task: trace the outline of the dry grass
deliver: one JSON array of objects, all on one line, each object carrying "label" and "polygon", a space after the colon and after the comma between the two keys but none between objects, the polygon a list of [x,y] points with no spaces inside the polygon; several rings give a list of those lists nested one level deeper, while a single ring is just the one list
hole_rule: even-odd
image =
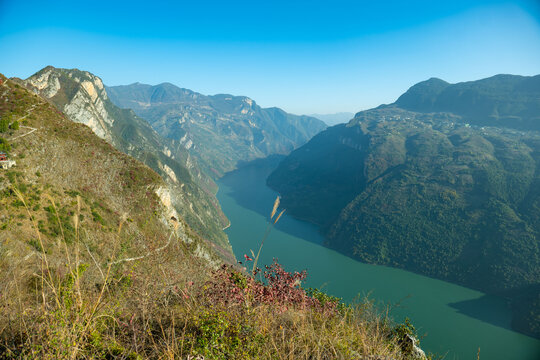
[{"label": "dry grass", "polygon": [[270,218],[266,229],[259,247],[258,251],[256,255],[252,252],[252,256],[254,256],[254,261],[253,261],[251,273],[255,275],[258,270],[257,266],[260,255],[265,242],[269,235],[272,229],[277,223],[285,211],[285,208],[279,213],[277,217],[275,217],[276,211],[278,210],[280,203],[280,196],[277,196],[274,202],[272,210],[270,214]]},{"label": "dry grass", "polygon": [[[178,224],[171,224],[171,240],[165,251],[158,251],[164,244],[148,244],[147,255],[131,261],[122,261],[131,255],[121,249],[128,235],[121,221],[107,252],[91,250],[96,246],[80,222],[81,199],[77,197],[72,223],[77,237],[70,244],[64,237],[64,229],[58,239],[43,238],[34,219],[35,214],[28,208],[23,194],[15,190],[16,197],[23,203],[41,248],[47,251],[22,251],[23,238],[11,243],[0,252],[1,287],[0,308],[0,359],[25,358],[56,359],[137,359],[142,358],[165,359],[185,359],[198,357],[203,359],[406,359],[397,343],[386,315],[377,314],[369,302],[329,312],[318,306],[303,306],[293,301],[232,301],[229,293],[217,294],[211,291],[213,285],[223,286],[223,272],[212,272],[206,261],[193,255],[195,250],[175,236]],[[225,285],[250,293],[244,283],[256,283],[252,277],[227,267],[227,274],[233,274],[234,282]],[[52,197],[47,197],[57,217],[59,212]],[[17,250],[26,256],[17,256]]]},{"label": "dry grass", "polygon": [[[168,243],[164,245],[147,242],[146,256],[134,257],[142,261],[130,261],[124,248],[126,234],[122,232],[124,223],[120,222],[114,241],[109,243],[109,251],[96,251],[96,243],[86,230],[79,226],[81,200],[78,196],[72,222],[76,232],[75,241],[68,244],[56,204],[51,196],[45,195],[49,200],[61,232],[57,240],[42,235],[36,223],[34,214],[29,208],[23,195],[14,187],[13,192],[22,203],[34,229],[34,235],[43,251],[29,251],[25,239],[12,240],[3,244],[0,259],[1,276],[0,311],[0,357],[75,358],[97,357],[111,351],[117,352],[115,338],[119,328],[126,314],[146,314],[150,312],[146,307],[140,308],[141,304],[160,304],[173,287],[177,288],[187,277],[202,283],[209,266],[192,255],[187,256],[190,248],[176,238],[179,223],[172,224]],[[103,344],[97,340],[108,339]],[[181,261],[189,258],[189,264]]]}]

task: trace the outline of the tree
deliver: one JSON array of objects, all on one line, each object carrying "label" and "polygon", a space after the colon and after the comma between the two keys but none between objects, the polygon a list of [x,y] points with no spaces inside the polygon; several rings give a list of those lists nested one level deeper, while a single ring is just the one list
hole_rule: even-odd
[{"label": "tree", "polygon": [[10,126],[11,129],[14,130],[18,130],[19,128],[19,123],[18,121],[14,121]]}]

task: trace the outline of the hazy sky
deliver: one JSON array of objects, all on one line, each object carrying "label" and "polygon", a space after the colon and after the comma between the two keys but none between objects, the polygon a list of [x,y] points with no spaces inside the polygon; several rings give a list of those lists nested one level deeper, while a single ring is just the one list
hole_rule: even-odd
[{"label": "hazy sky", "polygon": [[433,77],[438,77],[450,82],[473,80],[501,73],[531,75],[540,74],[540,0],[508,1],[481,1],[465,0],[443,1],[298,1],[293,0],[209,1],[194,0],[186,1],[42,1],[0,0],[0,71],[6,75],[26,78],[47,65],[87,70],[101,77],[108,86],[138,82],[156,84],[165,81],[206,94],[225,93],[249,96],[265,107],[278,106],[294,113],[328,113],[344,111],[354,112],[393,101],[412,84]]}]

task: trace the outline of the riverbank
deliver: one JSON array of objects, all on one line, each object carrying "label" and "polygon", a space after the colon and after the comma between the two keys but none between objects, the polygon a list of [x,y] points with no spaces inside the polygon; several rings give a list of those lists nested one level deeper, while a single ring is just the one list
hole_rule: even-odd
[{"label": "riverbank", "polygon": [[[306,286],[321,287],[330,294],[341,297],[346,301],[352,301],[359,296],[368,295],[378,303],[380,307],[390,306],[392,316],[399,322],[408,316],[419,330],[423,349],[446,356],[445,359],[475,359],[480,348],[480,359],[525,359],[535,360],[540,358],[540,341],[510,330],[511,313],[503,299],[442,281],[429,278],[405,271],[387,267],[363,264],[322,246],[323,239],[313,226],[293,219],[285,214],[266,242],[260,260],[262,264],[269,264],[275,256],[289,271],[307,269],[308,275]],[[256,249],[267,224],[266,217],[277,194],[265,186],[265,178],[274,165],[259,161],[255,166],[249,166],[228,174],[219,183],[218,199],[231,224],[227,232],[237,259]]]}]

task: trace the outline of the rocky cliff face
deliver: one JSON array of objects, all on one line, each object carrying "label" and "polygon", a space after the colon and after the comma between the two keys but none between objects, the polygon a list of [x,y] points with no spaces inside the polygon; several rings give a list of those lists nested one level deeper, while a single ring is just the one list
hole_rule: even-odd
[{"label": "rocky cliff face", "polygon": [[230,246],[222,229],[228,222],[213,194],[216,186],[211,179],[200,171],[196,162],[185,148],[174,146],[168,139],[164,139],[143,120],[135,115],[132,111],[118,108],[110,101],[106,90],[100,78],[88,72],[71,69],[59,69],[48,67],[21,82],[27,87],[47,99],[60,111],[66,114],[70,120],[87,125],[98,136],[111,144],[118,149],[136,158],[156,171],[167,183],[170,202],[182,217],[202,236],[211,240],[223,248],[223,253],[231,253]]},{"label": "rocky cliff face", "polygon": [[239,163],[275,154],[286,154],[306,142],[327,126],[321,121],[310,116],[295,116],[277,108],[262,108],[248,97],[223,94],[208,96],[201,94],[166,83],[154,86],[136,83],[131,85],[110,87],[107,90],[113,102],[119,106],[132,109],[140,116],[146,119],[159,134],[173,141],[175,148],[185,148],[195,155],[207,173],[219,178],[224,172],[233,170]]},{"label": "rocky cliff face", "polygon": [[[112,129],[115,120],[111,118],[105,108],[104,101],[109,100],[101,79],[87,72],[80,72],[76,74],[73,72],[63,73],[52,67],[47,67],[26,80],[25,84],[36,92],[48,99],[55,99],[54,103],[71,119],[76,122],[82,123],[90,127],[95,134],[109,142],[113,142]],[[71,91],[65,91],[60,82],[63,74],[73,82]],[[61,99],[64,95],[67,98]],[[61,82],[66,82],[63,78]]]}]

